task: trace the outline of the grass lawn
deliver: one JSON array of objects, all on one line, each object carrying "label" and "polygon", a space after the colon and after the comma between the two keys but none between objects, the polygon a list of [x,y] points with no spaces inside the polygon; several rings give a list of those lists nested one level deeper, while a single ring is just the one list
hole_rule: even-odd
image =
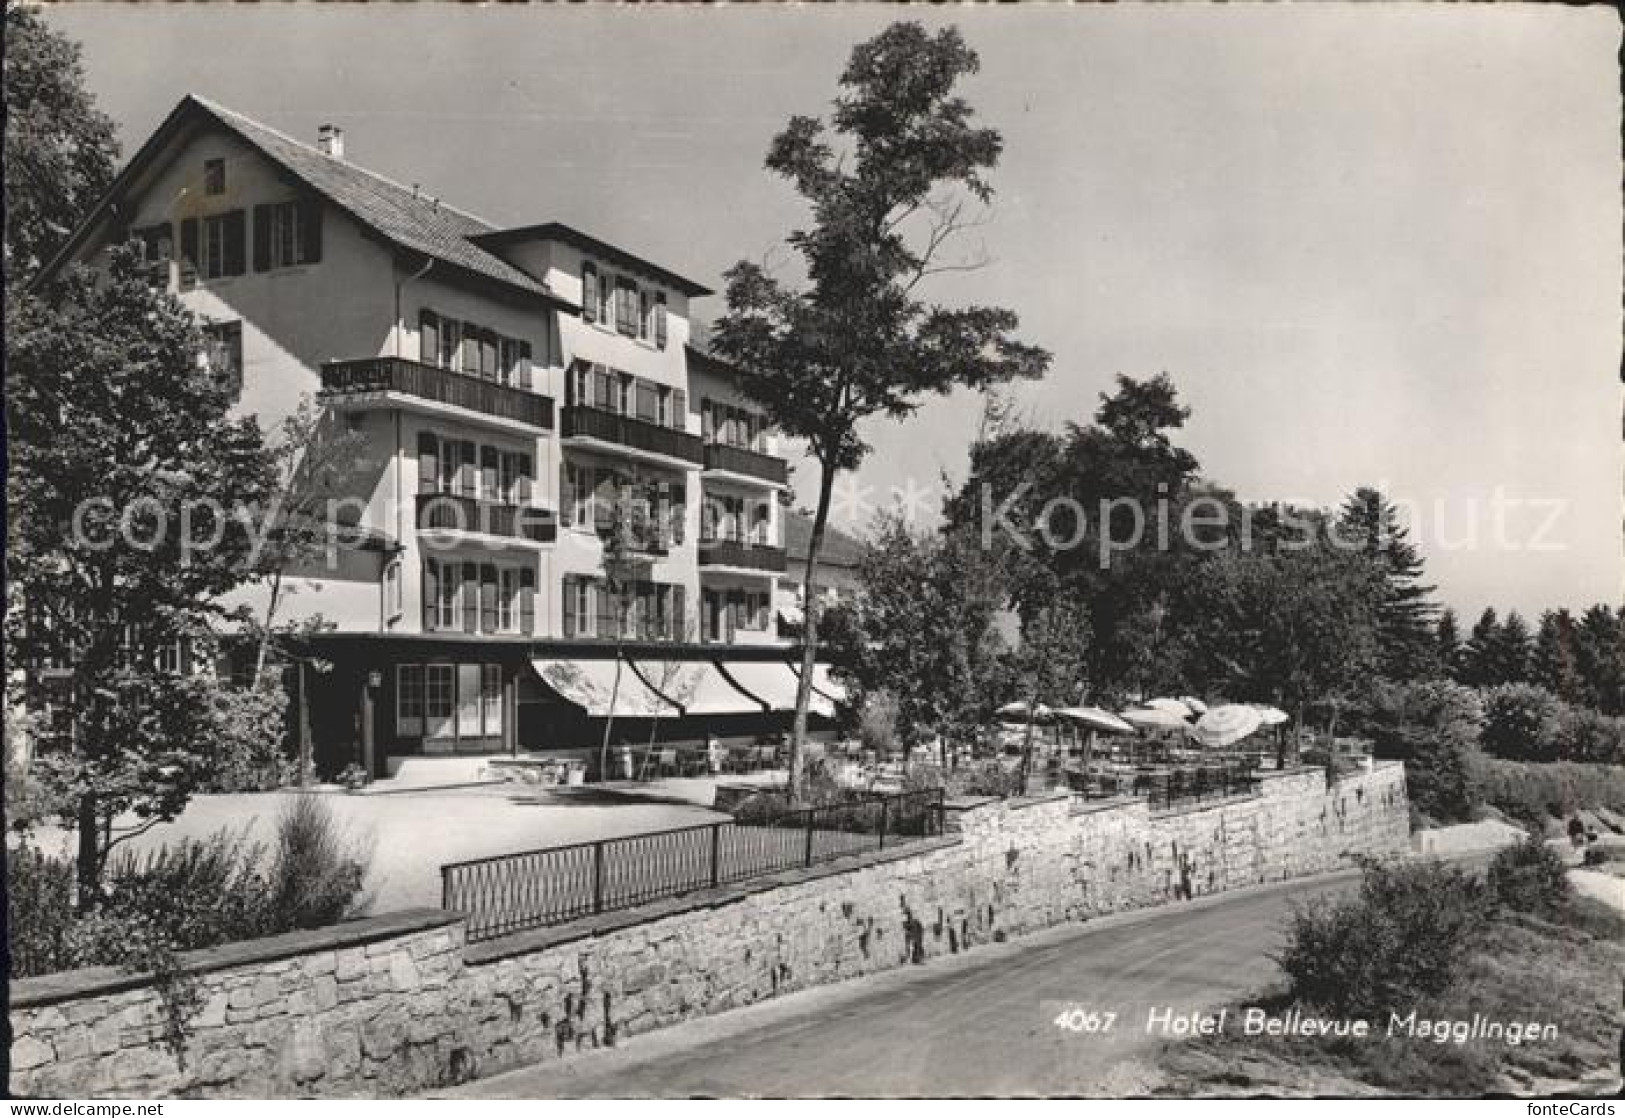
[{"label": "grass lawn", "polygon": [[1569,918],[1557,923],[1522,914],[1495,919],[1484,931],[1458,979],[1440,995],[1417,1003],[1417,1020],[1471,1022],[1477,1013],[1484,1021],[1553,1023],[1558,1038],[1511,1045],[1498,1038],[1443,1042],[1388,1031],[1389,1021],[1373,1022],[1365,1039],[1245,1036],[1238,1027],[1243,1005],[1260,1006],[1274,1016],[1296,1006],[1278,989],[1230,1008],[1226,1033],[1168,1045],[1160,1054],[1168,1094],[1393,1094],[1455,1097],[1502,1093],[1540,1093],[1583,1078],[1599,1092],[1617,1079],[1622,976],[1625,972],[1625,920],[1606,906],[1582,897]]}]

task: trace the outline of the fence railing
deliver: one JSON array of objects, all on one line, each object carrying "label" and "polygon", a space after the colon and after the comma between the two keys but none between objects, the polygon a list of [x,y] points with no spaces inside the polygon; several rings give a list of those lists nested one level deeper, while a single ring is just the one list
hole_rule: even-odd
[{"label": "fence railing", "polygon": [[1215,768],[1202,767],[1193,770],[1177,771],[1136,782],[1135,794],[1147,796],[1151,810],[1167,809],[1185,804],[1251,794],[1258,790],[1259,778],[1251,771],[1233,767]]},{"label": "fence railing", "polygon": [[751,822],[720,822],[455,863],[441,867],[443,908],[467,913],[467,939],[477,941],[640,905],[672,896],[919,841],[943,833],[943,790],[928,789],[765,815]]}]

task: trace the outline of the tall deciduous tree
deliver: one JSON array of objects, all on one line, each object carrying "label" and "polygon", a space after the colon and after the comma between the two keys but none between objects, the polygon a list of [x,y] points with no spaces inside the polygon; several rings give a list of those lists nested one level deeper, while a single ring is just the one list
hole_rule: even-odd
[{"label": "tall deciduous tree", "polygon": [[948,257],[948,245],[968,224],[967,205],[989,203],[993,192],[987,177],[1003,147],[998,131],[974,125],[972,107],[955,91],[960,79],[979,70],[979,59],[954,27],[931,34],[917,23],[902,21],[853,49],[829,123],[797,115],[770,144],[766,169],[789,180],[812,211],[809,225],[790,234],[787,242],[805,270],[805,283],[795,287],[755,263],[740,262],[727,273],[728,312],[716,325],[713,348],[752,372],[744,385],[782,432],[806,442],[821,471],[804,578],[807,604],[803,660],[789,760],[789,791],[799,796],[808,704],[818,636],[817,567],[837,473],[858,467],[870,449],[858,430],[862,421],[879,415],[901,420],[915,411],[924,396],[1042,375],[1049,354],[1016,340],[1017,316],[1007,309],[980,306],[952,308],[924,301],[923,285],[937,273],[974,266]]},{"label": "tall deciduous tree", "polygon": [[55,252],[112,181],[119,150],[114,122],[95,107],[94,99],[85,89],[78,44],[46,26],[38,9],[10,3],[5,8],[4,87],[4,199],[5,211],[4,272],[8,287],[24,285]]},{"label": "tall deciduous tree", "polygon": [[46,778],[70,807],[78,835],[78,877],[82,904],[94,904],[115,817],[129,811],[151,824],[175,816],[200,777],[211,742],[208,683],[167,661],[166,651],[185,641],[205,647],[221,609],[216,599],[253,576],[254,524],[237,511],[263,508],[273,485],[271,463],[255,421],[229,417],[230,392],[199,359],[205,347],[192,315],[174,297],[155,290],[135,246],[119,246],[100,276],[76,268],[40,297],[24,296],[8,314],[8,579],[23,608],[7,616],[13,648],[23,664],[71,663],[71,752],[44,759]]}]

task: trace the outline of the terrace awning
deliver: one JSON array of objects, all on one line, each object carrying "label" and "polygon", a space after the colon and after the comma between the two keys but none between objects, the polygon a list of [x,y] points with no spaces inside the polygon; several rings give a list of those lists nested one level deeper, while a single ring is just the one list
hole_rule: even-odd
[{"label": "terrace awning", "polygon": [[[761,700],[771,711],[791,711],[795,709],[799,677],[794,668],[785,660],[770,661],[719,661],[719,667],[732,683],[749,694]],[[809,695],[809,711],[832,720],[835,716],[835,704],[828,696],[820,694],[815,685]]]},{"label": "terrace awning", "polygon": [[[831,677],[829,665],[822,663],[815,663],[813,672],[812,685],[815,692],[836,703],[843,703],[847,701],[847,690]],[[792,661],[791,666],[796,675],[798,682],[801,674],[800,664]]]},{"label": "terrace awning", "polygon": [[669,701],[681,707],[685,715],[710,714],[761,714],[768,705],[737,687],[710,661],[689,661],[671,662],[635,661],[635,665],[644,682]]},{"label": "terrace awning", "polygon": [[649,687],[629,663],[623,660],[617,685],[615,660],[554,659],[533,659],[532,666],[544,683],[568,701],[582,707],[593,717],[608,717],[611,713],[611,698],[613,694],[613,716],[618,717],[677,717],[682,713],[679,707]]}]

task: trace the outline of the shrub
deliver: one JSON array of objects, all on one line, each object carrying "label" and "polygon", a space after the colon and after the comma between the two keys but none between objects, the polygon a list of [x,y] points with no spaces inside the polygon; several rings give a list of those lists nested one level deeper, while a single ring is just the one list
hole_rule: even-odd
[{"label": "shrub", "polygon": [[278,819],[274,853],[269,873],[272,919],[278,931],[325,926],[361,914],[367,904],[363,888],[372,852],[369,845],[356,839],[340,826],[329,803],[320,796],[306,794],[290,797],[284,804]]},{"label": "shrub", "polygon": [[1617,766],[1625,765],[1625,718],[1611,716],[1589,708],[1570,708],[1557,728],[1557,753],[1563,760]]},{"label": "shrub", "polygon": [[1367,861],[1360,893],[1294,909],[1286,946],[1275,958],[1290,979],[1292,994],[1300,1000],[1338,1015],[1377,1017],[1443,991],[1452,980],[1486,914],[1485,889],[1472,875],[1437,862],[1385,864]]},{"label": "shrub", "polygon": [[899,705],[895,696],[889,691],[882,690],[870,694],[866,699],[859,716],[859,736],[865,749],[873,750],[880,758],[901,750],[898,737],[898,721]]},{"label": "shrub", "polygon": [[203,785],[205,791],[221,793],[276,790],[298,782],[297,760],[289,751],[286,739],[287,692],[282,686],[274,682],[255,688],[217,685],[210,696],[214,747]]},{"label": "shrub", "polygon": [[202,840],[184,839],[177,844],[161,846],[139,856],[127,853],[109,865],[107,910],[118,915],[147,918],[177,950],[190,950],[278,932],[269,899],[264,871],[264,846],[247,843],[246,834],[221,830]]},{"label": "shrub", "polygon": [[73,922],[75,898],[75,870],[71,860],[51,856],[25,841],[8,849],[6,859],[9,965],[12,978],[60,971],[74,965],[69,933]]},{"label": "shrub", "polygon": [[1569,907],[1574,896],[1564,863],[1538,834],[1531,833],[1525,841],[1500,851],[1489,867],[1487,881],[1491,894],[1497,903],[1511,910],[1545,916],[1561,913]]},{"label": "shrub", "polygon": [[1374,690],[1366,729],[1378,756],[1404,760],[1411,801],[1423,814],[1442,821],[1470,820],[1482,802],[1475,780],[1475,761],[1479,756],[1478,741],[1483,723],[1483,709],[1477,694],[1469,688],[1447,681],[1426,681],[1415,683],[1381,685]]},{"label": "shrub", "polygon": [[1625,770],[1622,766],[1560,762],[1539,764],[1514,762],[1480,757],[1475,766],[1474,783],[1485,801],[1513,818],[1543,826],[1551,818],[1568,818],[1577,810],[1599,807],[1625,811]]},{"label": "shrub", "polygon": [[1510,683],[1485,689],[1482,693],[1484,724],[1481,739],[1484,750],[1496,756],[1513,760],[1534,761],[1558,760],[1561,731],[1570,712],[1558,696],[1540,686],[1522,683]]}]

